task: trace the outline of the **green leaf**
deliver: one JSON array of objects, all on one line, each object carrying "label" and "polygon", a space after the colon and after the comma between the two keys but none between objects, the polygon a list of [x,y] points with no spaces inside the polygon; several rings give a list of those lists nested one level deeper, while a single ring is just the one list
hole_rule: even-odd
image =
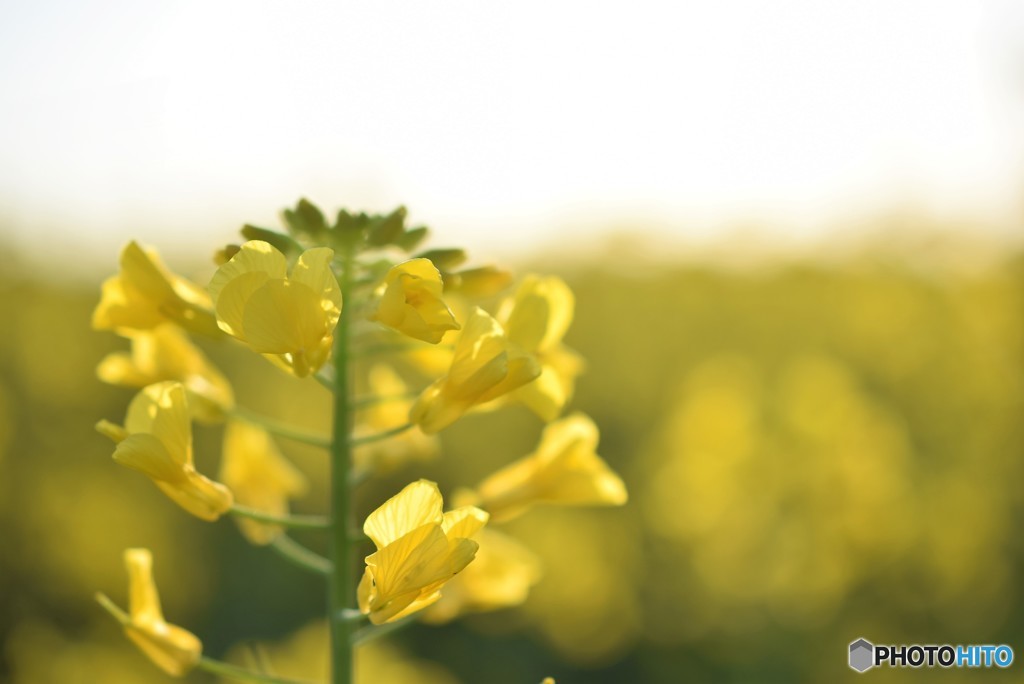
[{"label": "green leaf", "polygon": [[406,231],[394,241],[395,245],[407,252],[411,251],[417,247],[428,236],[428,228],[424,226],[420,226]]},{"label": "green leaf", "polygon": [[414,258],[426,258],[432,261],[439,271],[443,272],[451,270],[466,261],[467,255],[464,250],[457,248],[449,248],[445,249],[435,249],[422,252],[414,256]]},{"label": "green leaf", "polygon": [[400,206],[389,215],[377,217],[367,233],[367,244],[371,246],[385,246],[391,244],[404,233],[404,224],[407,213],[405,206]]},{"label": "green leaf", "polygon": [[320,242],[327,232],[327,225],[323,215],[319,208],[304,198],[301,198],[294,210],[288,209],[284,210],[283,217],[290,233],[297,236],[304,236]]}]

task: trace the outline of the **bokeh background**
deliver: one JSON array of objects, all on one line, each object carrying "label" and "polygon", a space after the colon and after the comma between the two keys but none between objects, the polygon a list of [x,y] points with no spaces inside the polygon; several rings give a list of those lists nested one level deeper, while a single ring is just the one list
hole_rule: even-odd
[{"label": "bokeh background", "polygon": [[[245,544],[229,520],[210,525],[186,516],[139,476],[115,466],[94,421],[121,418],[132,392],[102,385],[94,375],[98,360],[127,342],[88,328],[101,279],[115,271],[117,249],[132,237],[159,248],[176,271],[205,283],[215,269],[210,256],[245,222],[274,227],[277,210],[306,195],[325,207],[386,211],[401,203],[434,231],[434,246],[466,246],[475,263],[562,275],[577,294],[577,317],[566,341],[588,360],[572,407],[591,414],[602,430],[600,453],[625,479],[632,498],[624,509],[534,511],[509,528],[539,554],[546,572],[523,607],[436,627],[419,625],[369,647],[360,655],[360,682],[521,684],[554,675],[559,683],[847,682],[846,645],[861,635],[877,643],[1008,643],[1024,659],[1024,548],[1018,534],[1024,507],[1024,252],[1020,219],[1024,205],[1024,13],[1015,2],[641,3],[629,8],[570,3],[141,4],[48,2],[0,6],[0,454],[0,680],[20,684],[169,681],[137,653],[91,598],[99,589],[124,602],[123,547],[150,546],[168,619],[198,633],[211,655],[235,654],[257,642],[283,673],[314,676],[323,656],[322,589],[278,557]],[[542,426],[526,410],[469,416],[443,434],[443,458],[408,467],[359,491],[366,512],[412,478],[430,477],[449,492],[532,450]],[[330,397],[226,343],[203,345],[233,382],[240,404],[312,428],[327,426]],[[1020,660],[1009,671],[876,671],[877,681],[1019,681]],[[314,486],[296,508],[319,512],[326,502],[321,454],[282,439],[283,450],[312,475]],[[216,470],[221,428],[196,428],[199,469]]]}]

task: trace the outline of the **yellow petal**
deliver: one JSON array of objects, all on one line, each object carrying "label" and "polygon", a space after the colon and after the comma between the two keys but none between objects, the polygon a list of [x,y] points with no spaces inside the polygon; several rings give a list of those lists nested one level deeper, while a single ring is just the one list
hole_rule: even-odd
[{"label": "yellow petal", "polygon": [[[439,525],[427,525],[419,528],[367,558],[375,582],[370,601],[370,618],[376,625],[393,620],[409,613],[419,599],[437,600],[431,597],[441,585],[466,567],[473,560],[478,544],[468,538],[449,541]],[[427,603],[420,601],[414,609],[424,608]]]},{"label": "yellow petal", "polygon": [[464,613],[487,611],[518,605],[526,601],[531,587],[541,578],[540,564],[535,554],[513,538],[497,531],[485,529],[475,539],[480,546],[474,560],[459,574],[444,586],[442,599],[425,611],[422,616],[423,621],[433,624],[449,622]]},{"label": "yellow petal", "polygon": [[428,524],[440,524],[443,518],[442,512],[443,500],[436,484],[426,480],[419,480],[408,485],[368,516],[363,527],[365,534],[381,549],[414,530]]},{"label": "yellow petal", "polygon": [[442,528],[449,539],[466,538],[471,538],[484,527],[490,517],[487,513],[474,506],[464,506],[445,513],[442,522]]},{"label": "yellow petal", "polygon": [[443,291],[441,275],[429,259],[419,258],[407,261],[392,267],[385,278],[384,291],[371,318],[391,327],[411,337],[433,344],[439,343],[446,332],[460,328],[442,297]]},{"label": "yellow petal", "polygon": [[561,342],[572,321],[574,308],[574,297],[572,291],[559,277],[542,277],[532,274],[525,277],[514,298],[514,305],[506,326],[509,340],[530,352],[542,352]]},{"label": "yellow petal", "polygon": [[[288,499],[303,493],[307,487],[306,479],[298,469],[286,460],[267,431],[255,425],[240,421],[230,421],[225,431],[222,462],[220,478],[231,491],[240,504],[273,515],[284,515],[288,513]],[[270,525],[247,519],[236,518],[244,536],[251,542],[259,545],[270,544],[283,530],[279,525]]]},{"label": "yellow petal", "polygon": [[153,327],[166,320],[157,307],[137,295],[130,297],[120,276],[114,276],[104,281],[101,287],[101,296],[100,301],[93,313],[92,327],[97,330],[146,329]]},{"label": "yellow petal", "polygon": [[201,657],[202,645],[199,639],[192,633],[182,628],[172,625],[163,624],[158,628],[141,628],[131,625],[126,626],[125,633],[134,644],[156,665],[169,675],[176,677],[183,677],[193,669]]},{"label": "yellow petal", "polygon": [[521,402],[546,422],[551,422],[559,416],[569,399],[563,380],[551,366],[543,365],[540,375],[537,379],[524,385],[513,392],[514,398]]},{"label": "yellow petal", "polygon": [[161,441],[151,434],[140,433],[129,436],[118,444],[112,458],[119,464],[142,473],[155,480],[171,483],[181,482],[186,480],[182,463],[174,459]]},{"label": "yellow petal", "polygon": [[333,329],[339,318],[342,302],[339,284],[331,268],[331,263],[334,257],[334,253],[332,249],[320,247],[307,250],[299,258],[288,280],[306,285],[321,297],[321,306],[327,315],[329,329]]},{"label": "yellow petal", "polygon": [[535,357],[527,355],[516,349],[510,347],[509,352],[507,373],[501,381],[493,385],[477,397],[477,402],[485,402],[508,393],[535,380],[541,374],[541,366]]},{"label": "yellow petal", "polygon": [[504,332],[496,320],[477,306],[469,317],[456,343],[448,377],[448,381],[453,385],[464,389],[466,394],[477,393],[502,377],[507,370],[507,359],[501,359],[505,353]]},{"label": "yellow petal", "polygon": [[283,254],[266,242],[257,240],[244,243],[233,257],[219,268],[212,279],[208,288],[213,301],[217,304],[226,285],[241,276],[248,274],[265,274],[264,280],[285,278],[287,270],[287,261]]},{"label": "yellow petal", "polygon": [[160,301],[174,298],[175,294],[170,282],[171,276],[167,270],[159,260],[155,253],[144,251],[135,241],[131,241],[122,251],[120,259],[121,276],[126,288],[132,290],[151,301]]},{"label": "yellow petal", "polygon": [[156,485],[170,498],[187,511],[199,518],[208,521],[214,521],[227,512],[233,504],[233,496],[230,490],[222,484],[212,481],[191,469],[186,470],[184,481],[171,483],[159,481],[155,481]]},{"label": "yellow petal", "polygon": [[157,591],[152,575],[152,556],[147,549],[138,548],[125,550],[125,561],[129,576],[129,622],[125,627],[126,635],[159,667],[172,676],[182,676],[193,668],[201,656],[202,646],[198,638],[182,628],[164,622]]},{"label": "yellow petal", "polygon": [[277,354],[294,353],[306,353],[316,351],[324,337],[329,333],[327,315],[322,308],[318,295],[306,285],[282,280],[270,280],[253,293],[245,307],[242,326],[246,340],[256,352]]},{"label": "yellow petal", "polygon": [[223,284],[215,301],[218,323],[224,331],[241,340],[245,341],[244,324],[245,309],[253,294],[271,280],[270,276],[263,271],[242,273]]},{"label": "yellow petal", "polygon": [[410,421],[416,423],[425,434],[433,435],[453,423],[472,407],[472,400],[451,397],[449,392],[445,392],[446,386],[444,377],[426,388],[417,399],[410,409],[409,417]]},{"label": "yellow petal", "polygon": [[157,591],[152,576],[152,555],[148,549],[140,548],[131,548],[124,551],[124,560],[129,576],[129,614],[132,621],[144,622],[163,621],[163,616]]},{"label": "yellow petal", "polygon": [[111,354],[102,360],[96,372],[102,381],[118,385],[139,387],[171,380],[182,382],[188,395],[188,404],[193,417],[206,422],[219,422],[234,405],[233,392],[227,379],[218,371],[181,328],[171,323],[164,323],[151,330],[134,332],[131,336],[131,355],[120,352]]},{"label": "yellow petal", "polygon": [[509,520],[536,503],[555,503],[571,505],[623,505],[628,497],[624,483],[596,453],[598,434],[596,427],[591,420],[582,414],[576,414],[550,424],[545,428],[540,444],[534,453],[500,470],[483,481],[477,490],[483,507],[498,521]]},{"label": "yellow petal", "polygon": [[97,375],[100,380],[107,383],[117,385],[139,387],[154,381],[154,378],[141,372],[128,353],[122,352],[114,352],[103,358],[97,368]]},{"label": "yellow petal", "polygon": [[145,433],[153,435],[165,446],[170,457],[180,464],[192,464],[192,445],[191,419],[183,386],[177,382],[162,382],[145,387],[130,403],[124,427],[132,434]]}]

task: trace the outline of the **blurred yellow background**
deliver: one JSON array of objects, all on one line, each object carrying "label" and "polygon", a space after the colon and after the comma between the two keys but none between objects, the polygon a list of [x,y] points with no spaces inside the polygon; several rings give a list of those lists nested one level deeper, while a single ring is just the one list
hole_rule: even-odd
[{"label": "blurred yellow background", "polygon": [[[215,269],[209,257],[246,222],[276,228],[275,212],[303,195],[334,209],[387,211],[402,203],[434,231],[433,246],[465,246],[474,262],[562,276],[576,292],[576,320],[565,341],[588,362],[570,409],[588,412],[601,429],[600,453],[627,483],[631,500],[625,508],[534,511],[507,526],[541,558],[545,574],[523,607],[434,627],[418,625],[362,651],[360,683],[533,684],[550,674],[560,683],[855,682],[845,649],[858,636],[879,643],[1008,643],[1024,658],[1023,547],[1014,531],[1024,515],[1024,248],[1020,239],[1024,157],[1020,3],[995,0],[736,3],[460,3],[142,3],[47,1],[0,6],[0,480],[0,681],[18,684],[168,681],[128,643],[91,598],[97,589],[124,603],[123,548],[150,546],[167,618],[199,634],[209,654],[242,660],[258,650],[293,676],[317,677],[325,668],[322,588],[277,557],[243,542],[230,520],[210,525],[186,516],[142,478],[110,462],[111,444],[92,429],[98,419],[120,420],[132,393],[97,381],[96,363],[128,342],[88,327],[102,278],[115,272],[117,250],[131,238],[156,247],[175,271],[205,285]],[[534,449],[542,424],[524,409],[471,415],[443,433],[441,459],[410,465],[359,490],[363,515],[415,477],[436,479],[446,496]],[[312,429],[327,429],[330,395],[226,343],[200,343],[233,383],[240,405]],[[328,497],[322,453],[281,439],[312,485],[297,511],[321,512]],[[1010,671],[874,671],[877,682],[1016,680]],[[198,469],[216,473],[222,428],[196,427]]]},{"label": "blurred yellow background", "polygon": [[[540,555],[545,573],[524,607],[438,627],[416,626],[362,655],[363,681],[407,681],[525,683],[551,673],[561,682],[839,681],[858,676],[846,667],[845,645],[861,635],[880,643],[1017,643],[1024,631],[1022,599],[1017,589],[1023,552],[1014,532],[1021,511],[1024,306],[1024,254],[988,249],[956,237],[864,246],[821,257],[752,257],[742,266],[695,260],[647,261],[612,248],[601,258],[560,269],[577,294],[577,317],[567,339],[589,362],[572,406],[591,414],[602,430],[600,453],[625,478],[632,497],[626,508],[534,511],[506,527]],[[123,547],[151,546],[168,617],[198,633],[213,656],[258,640],[276,663],[299,662],[295,675],[322,672],[322,589],[276,556],[245,544],[229,520],[210,525],[184,514],[143,479],[109,461],[110,445],[91,428],[98,418],[119,419],[132,392],[102,385],[93,375],[97,361],[124,341],[88,330],[97,288],[60,285],[38,278],[4,276],[0,301],[8,332],[0,341],[0,501],[3,670],[10,682],[164,682],[91,599],[97,588],[124,599]],[[470,416],[442,434],[442,458],[409,466],[359,491],[364,514],[412,478],[435,478],[447,493],[532,450],[541,426],[524,408]],[[295,381],[238,347],[214,343],[203,346],[232,379],[241,405],[312,428],[327,428],[330,395],[315,383]],[[313,490],[296,507],[302,512],[322,511],[326,498],[323,457],[314,449],[280,440],[287,454],[312,475]],[[221,428],[196,427],[199,468],[215,473]],[[980,673],[929,672],[941,681],[976,681]],[[873,672],[879,681],[911,681],[914,671]],[[202,282],[212,265],[173,265]],[[557,268],[551,257],[515,270]]]}]

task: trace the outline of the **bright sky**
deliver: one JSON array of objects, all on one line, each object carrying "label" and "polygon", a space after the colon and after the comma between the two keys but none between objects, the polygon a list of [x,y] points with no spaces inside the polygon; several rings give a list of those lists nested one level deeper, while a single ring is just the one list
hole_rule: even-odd
[{"label": "bright sky", "polygon": [[735,223],[758,218],[783,237],[818,235],[833,219],[911,204],[939,216],[971,213],[996,221],[1018,216],[1024,182],[1024,3],[1008,0],[845,0],[661,2],[338,2],[38,1],[0,4],[0,238],[43,249],[57,242],[112,266],[116,247],[133,236],[171,252],[207,251],[246,222],[275,225],[277,210],[304,194],[324,206],[384,210],[402,202],[450,243],[481,247],[491,254],[544,244],[559,233],[579,237],[610,226],[668,226],[684,237],[712,236]]}]

